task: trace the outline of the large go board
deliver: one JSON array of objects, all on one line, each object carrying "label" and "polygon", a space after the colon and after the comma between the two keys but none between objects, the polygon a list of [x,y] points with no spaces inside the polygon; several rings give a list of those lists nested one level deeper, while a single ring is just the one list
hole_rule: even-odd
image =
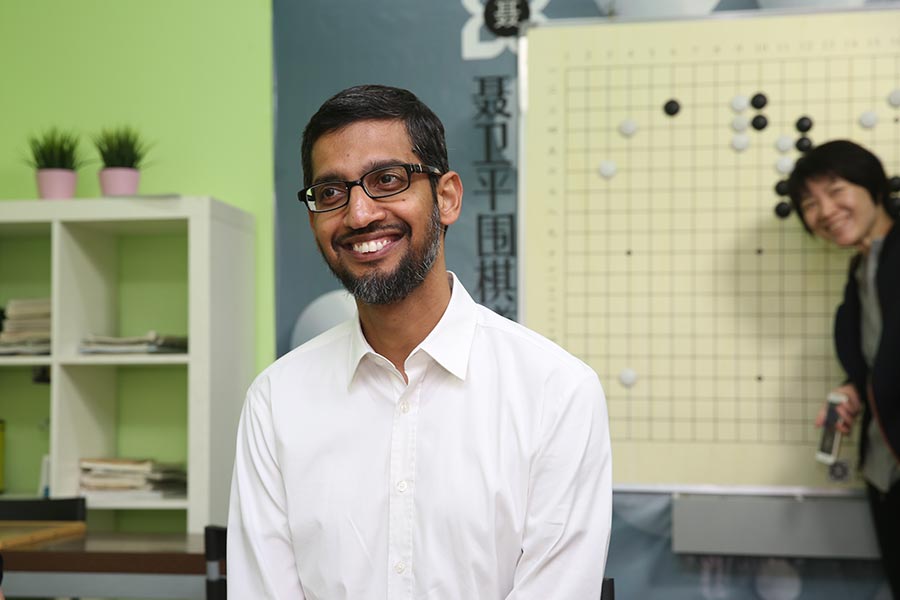
[{"label": "large go board", "polygon": [[[808,237],[795,215],[779,216],[775,207],[788,199],[775,190],[807,145],[845,137],[867,146],[881,156],[889,175],[897,175],[900,159],[900,11],[886,10],[664,22],[577,24],[537,27],[527,32],[524,102],[521,307],[522,320],[583,359],[598,372],[607,392],[614,457],[614,480],[620,484],[838,487],[860,485],[854,472],[842,484],[813,458],[819,435],[812,423],[829,390],[844,378],[832,352],[832,320],[844,285],[850,254]],[[852,471],[855,466],[855,440],[845,440],[842,456]]]}]

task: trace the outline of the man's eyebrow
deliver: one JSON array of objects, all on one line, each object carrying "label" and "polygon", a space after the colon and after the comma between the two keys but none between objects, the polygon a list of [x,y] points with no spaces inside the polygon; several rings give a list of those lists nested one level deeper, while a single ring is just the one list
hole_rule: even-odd
[{"label": "man's eyebrow", "polygon": [[[362,172],[359,177],[372,171],[381,168],[389,166],[407,164],[407,160],[394,158],[372,160],[365,165]],[[322,183],[352,181],[356,179],[347,179],[342,173],[335,171],[329,171],[320,174],[312,181],[312,185]]]}]

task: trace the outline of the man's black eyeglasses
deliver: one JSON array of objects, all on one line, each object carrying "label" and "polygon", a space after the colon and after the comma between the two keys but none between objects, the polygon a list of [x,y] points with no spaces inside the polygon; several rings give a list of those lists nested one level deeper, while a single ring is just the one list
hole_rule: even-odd
[{"label": "man's black eyeglasses", "polygon": [[410,187],[412,173],[423,173],[439,177],[442,173],[439,168],[418,164],[399,164],[380,167],[365,174],[357,181],[336,181],[317,183],[298,192],[298,199],[306,204],[311,212],[326,212],[338,209],[348,204],[352,187],[359,185],[369,197],[376,200],[390,197],[406,191]]}]

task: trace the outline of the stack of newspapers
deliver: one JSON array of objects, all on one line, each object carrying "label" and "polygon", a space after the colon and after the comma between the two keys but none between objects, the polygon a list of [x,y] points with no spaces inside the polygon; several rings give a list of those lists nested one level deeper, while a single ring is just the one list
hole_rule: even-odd
[{"label": "stack of newspapers", "polygon": [[149,459],[100,458],[81,458],[80,463],[80,492],[84,495],[100,499],[154,499],[186,496],[186,473],[182,465],[160,463]]},{"label": "stack of newspapers", "polygon": [[100,335],[89,335],[84,338],[79,346],[79,352],[91,354],[98,353],[186,353],[188,348],[188,338],[184,336],[170,335],[161,335],[154,331],[150,331],[140,336],[119,337]]},{"label": "stack of newspapers", "polygon": [[31,355],[50,354],[50,335],[51,319],[50,298],[22,298],[8,300],[6,305],[2,312],[2,323],[0,323],[0,355],[27,354]]}]

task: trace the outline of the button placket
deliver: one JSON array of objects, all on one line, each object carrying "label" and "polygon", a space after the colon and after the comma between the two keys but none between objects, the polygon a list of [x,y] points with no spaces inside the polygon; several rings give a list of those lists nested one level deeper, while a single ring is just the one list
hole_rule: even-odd
[{"label": "button placket", "polygon": [[401,389],[395,405],[391,444],[390,480],[392,489],[389,495],[389,557],[388,596],[389,600],[411,599],[413,590],[412,555],[412,542],[415,513],[413,492],[414,488],[417,420],[418,414],[414,407],[414,396],[419,393],[423,371],[420,364],[418,369],[413,366],[407,369],[409,383]]}]

